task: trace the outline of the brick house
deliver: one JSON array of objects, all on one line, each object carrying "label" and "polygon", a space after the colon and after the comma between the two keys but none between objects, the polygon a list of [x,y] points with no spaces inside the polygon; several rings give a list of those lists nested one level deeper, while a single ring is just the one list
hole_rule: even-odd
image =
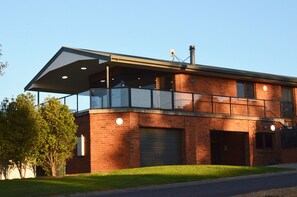
[{"label": "brick house", "polygon": [[195,64],[194,52],[195,48],[191,45],[190,50],[191,58],[190,63],[168,61],[104,52],[81,49],[62,47],[24,89],[31,91],[37,91],[39,100],[39,92],[49,92],[70,94],[60,100],[69,105],[75,114],[76,121],[79,126],[77,134],[79,141],[74,157],[67,162],[67,173],[96,172],[117,169],[158,165],[185,164],[211,164],[244,165],[250,166],[267,164],[297,162],[296,102],[297,98],[297,78],[239,70]]}]

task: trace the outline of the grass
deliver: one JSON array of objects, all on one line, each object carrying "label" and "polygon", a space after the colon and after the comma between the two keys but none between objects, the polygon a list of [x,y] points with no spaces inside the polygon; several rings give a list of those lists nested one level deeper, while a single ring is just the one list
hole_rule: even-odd
[{"label": "grass", "polygon": [[48,196],[95,191],[103,191],[117,189],[137,187],[143,186],[164,184],[213,179],[227,177],[247,175],[266,173],[284,171],[284,169],[277,168],[261,167],[226,166],[204,165],[178,165],[176,166],[163,166],[139,168],[112,171],[107,173],[98,173],[71,175],[60,178],[54,178],[46,177],[33,179],[11,180],[0,181],[0,196]]}]

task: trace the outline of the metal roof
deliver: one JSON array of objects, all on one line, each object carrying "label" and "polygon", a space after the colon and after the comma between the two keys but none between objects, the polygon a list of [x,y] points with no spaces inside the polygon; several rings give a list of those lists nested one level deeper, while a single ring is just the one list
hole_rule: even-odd
[{"label": "metal roof", "polygon": [[[158,70],[169,72],[182,73],[190,73],[196,75],[202,75],[227,78],[239,80],[243,80],[291,86],[297,86],[297,78],[295,77],[284,76],[257,72],[234,69],[211,66],[198,64],[192,65],[185,63],[162,60],[114,53],[67,47],[62,47],[29,83],[24,89],[27,90],[62,93],[76,93],[88,89],[89,80],[89,76],[105,69],[106,65],[127,67]],[[69,75],[69,80],[64,80],[60,77],[63,75]],[[88,68],[84,72],[80,69],[83,66]]]}]

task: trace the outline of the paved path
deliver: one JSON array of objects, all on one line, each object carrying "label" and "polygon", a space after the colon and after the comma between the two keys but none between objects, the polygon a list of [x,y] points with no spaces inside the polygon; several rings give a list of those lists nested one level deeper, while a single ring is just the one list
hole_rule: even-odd
[{"label": "paved path", "polygon": [[181,196],[196,197],[221,197],[230,196],[247,193],[264,190],[280,188],[297,186],[297,170],[293,171],[267,174],[236,177],[205,181],[175,184],[156,186],[147,187],[132,189],[121,190],[117,190],[106,192],[96,192],[84,194],[76,195],[72,195],[73,197],[76,196],[82,197],[83,196],[94,197],[101,196],[114,197],[118,196],[125,197],[154,197],[158,196],[167,197],[177,197]]},{"label": "paved path", "polygon": [[272,167],[285,168],[289,168],[297,170],[297,163],[289,163],[287,164],[281,164],[271,165],[268,167]]}]

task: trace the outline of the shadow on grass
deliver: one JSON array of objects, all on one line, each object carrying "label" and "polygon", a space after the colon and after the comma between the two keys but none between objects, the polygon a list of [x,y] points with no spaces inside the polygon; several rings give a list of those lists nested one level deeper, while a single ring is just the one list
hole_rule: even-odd
[{"label": "shadow on grass", "polygon": [[33,179],[11,180],[0,181],[0,196],[47,196],[95,191],[104,191],[108,190],[138,187],[144,186],[195,181],[235,176],[247,175],[272,172],[279,171],[283,171],[283,169],[268,168],[258,168],[251,170],[248,168],[229,168],[217,166],[215,167],[194,169],[188,170],[183,169],[189,169],[188,165],[168,170],[165,168],[159,168],[164,170],[163,171],[158,172],[158,168],[147,168],[144,170],[140,169],[130,169],[122,171],[116,171],[104,174],[84,174],[67,176],[62,178],[49,178],[49,177]]},{"label": "shadow on grass", "polygon": [[66,194],[91,191],[103,191],[115,189],[119,189],[137,187],[153,185],[173,183],[192,181],[203,180],[207,179],[216,178],[215,176],[206,176],[202,177],[198,176],[176,175],[152,175],[114,175],[102,176],[98,175],[78,176],[72,176],[61,178],[45,178],[37,179],[15,180],[7,180],[0,182],[0,196],[31,196],[48,196],[62,194]]}]

